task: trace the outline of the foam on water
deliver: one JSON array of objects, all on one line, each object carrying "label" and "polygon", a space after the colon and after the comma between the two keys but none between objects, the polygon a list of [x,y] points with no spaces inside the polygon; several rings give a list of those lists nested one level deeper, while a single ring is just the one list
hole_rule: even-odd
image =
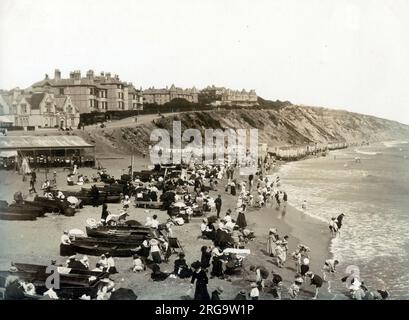
[{"label": "foam on water", "polygon": [[359,163],[355,163],[356,150],[348,150],[337,151],[325,158],[313,159],[285,164],[280,171],[282,185],[289,195],[289,203],[297,208],[301,208],[302,201],[307,199],[307,208],[306,213],[327,223],[333,217],[337,217],[341,212],[345,214],[341,235],[332,241],[330,249],[334,256],[341,261],[341,267],[350,264],[358,265],[364,270],[367,285],[379,286],[379,278],[383,281],[393,297],[403,299],[408,298],[409,285],[409,241],[406,235],[409,228],[409,216],[406,211],[409,206],[409,182],[408,166],[409,146],[403,144],[401,152],[397,149],[386,149],[382,144],[363,148],[363,152],[376,153],[377,157],[371,157]]}]

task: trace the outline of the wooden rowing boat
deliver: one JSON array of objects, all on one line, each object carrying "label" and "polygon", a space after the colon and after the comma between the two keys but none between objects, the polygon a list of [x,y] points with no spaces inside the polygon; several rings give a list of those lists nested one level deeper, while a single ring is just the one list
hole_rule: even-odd
[{"label": "wooden rowing boat", "polygon": [[119,228],[115,227],[108,227],[102,226],[95,228],[93,228],[86,226],[86,232],[88,237],[101,238],[124,238],[132,240],[145,239],[147,235],[151,234],[150,228],[144,227],[123,227]]},{"label": "wooden rowing boat", "polygon": [[60,254],[67,256],[77,253],[90,255],[95,256],[101,255],[105,253],[109,253],[113,256],[118,257],[128,257],[133,255],[137,250],[137,249],[142,243],[144,239],[140,239],[120,238],[117,239],[113,238],[79,238],[72,241],[70,245],[60,245]]},{"label": "wooden rowing boat", "polygon": [[26,214],[22,213],[4,212],[6,213],[0,212],[0,220],[17,221],[31,221],[36,220],[37,216],[37,214]]}]

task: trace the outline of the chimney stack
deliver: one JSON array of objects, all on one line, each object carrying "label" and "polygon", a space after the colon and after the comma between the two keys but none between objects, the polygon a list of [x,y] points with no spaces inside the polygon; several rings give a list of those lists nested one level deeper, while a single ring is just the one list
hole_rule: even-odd
[{"label": "chimney stack", "polygon": [[75,71],[74,72],[74,80],[80,80],[81,78],[81,71],[77,70]]},{"label": "chimney stack", "polygon": [[54,75],[54,79],[56,80],[60,80],[61,78],[61,73],[59,69],[55,69]]},{"label": "chimney stack", "polygon": [[93,70],[89,70],[87,73],[87,78],[91,80],[94,78],[94,71]]}]

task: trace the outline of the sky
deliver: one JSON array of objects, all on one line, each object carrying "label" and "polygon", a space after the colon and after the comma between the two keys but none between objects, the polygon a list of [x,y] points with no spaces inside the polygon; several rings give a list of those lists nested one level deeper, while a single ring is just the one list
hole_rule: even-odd
[{"label": "sky", "polygon": [[409,1],[403,0],[267,0],[175,0],[171,1],[89,0],[0,0],[0,89],[10,89],[16,87],[25,88],[42,79],[47,72],[51,78],[58,67],[66,78],[71,70],[81,70],[83,74],[90,69],[118,74],[122,80],[131,82],[138,88],[175,86],[201,88],[212,84],[238,89],[255,89],[258,95],[266,99],[288,100],[297,104],[329,107],[373,115],[409,124]]}]

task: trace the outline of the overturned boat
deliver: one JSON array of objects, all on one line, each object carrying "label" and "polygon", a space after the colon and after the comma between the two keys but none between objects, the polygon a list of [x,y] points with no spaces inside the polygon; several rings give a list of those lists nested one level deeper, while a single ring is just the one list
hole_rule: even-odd
[{"label": "overturned boat", "polygon": [[[61,299],[77,299],[85,294],[95,299],[97,293],[98,287],[102,280],[110,275],[104,272],[99,272],[55,266],[59,276],[59,288],[54,288],[54,290]],[[46,284],[47,278],[50,278],[51,272],[47,274],[47,266],[41,265],[18,263],[13,264],[16,270],[0,271],[0,287],[5,287],[6,281],[9,277],[16,277],[21,280],[33,284],[36,290],[36,296],[25,295],[25,299],[40,299],[43,293],[48,290]]]},{"label": "overturned boat", "polygon": [[34,220],[38,217],[44,216],[46,212],[44,208],[40,207],[35,207],[23,204],[18,204],[14,203],[9,205],[6,201],[0,201],[0,220]]},{"label": "overturned boat", "polygon": [[111,238],[115,239],[118,238],[134,240],[145,239],[147,235],[151,235],[151,229],[147,227],[141,226],[100,226],[94,227],[86,226],[86,232],[88,237],[101,238]]},{"label": "overturned boat", "polygon": [[103,254],[108,253],[115,257],[130,257],[138,251],[140,246],[144,240],[144,238],[137,239],[127,238],[100,238],[82,237],[71,241],[71,245],[66,245],[60,244],[60,256],[69,256],[77,253],[95,256],[98,256]]}]

